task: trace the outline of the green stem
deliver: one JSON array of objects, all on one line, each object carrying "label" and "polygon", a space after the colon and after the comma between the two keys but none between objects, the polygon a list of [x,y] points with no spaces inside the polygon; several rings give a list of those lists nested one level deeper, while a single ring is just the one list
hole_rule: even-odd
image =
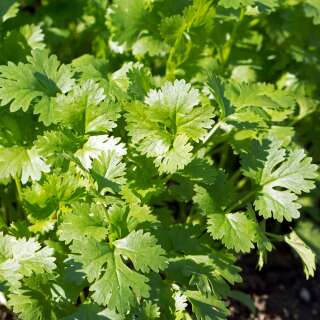
[{"label": "green stem", "polygon": [[247,203],[250,199],[254,197],[256,193],[256,190],[251,190],[251,191],[247,193],[241,198],[231,205],[227,211],[227,212],[231,212]]},{"label": "green stem", "polygon": [[236,170],[238,171],[235,171],[233,175],[231,176],[230,181],[231,182],[234,184],[239,178],[240,177],[242,173],[240,169]]},{"label": "green stem", "polygon": [[20,181],[16,176],[14,179],[16,187],[18,198],[18,199],[21,203],[22,199],[22,189]]},{"label": "green stem", "polygon": [[82,305],[86,300],[83,290],[82,292],[81,290],[80,295],[79,297],[80,299]]},{"label": "green stem", "polygon": [[266,235],[271,238],[272,238],[272,241],[280,242],[284,241],[284,238],[286,238],[282,235],[277,235],[272,233],[266,232]]},{"label": "green stem", "polygon": [[209,132],[203,141],[203,145],[207,143],[208,141],[213,135],[220,127],[223,123],[222,121],[218,121]]},{"label": "green stem", "polygon": [[245,8],[243,7],[242,6],[239,17],[233,28],[229,41],[228,41],[223,49],[221,56],[222,56],[222,60],[221,62],[223,67],[225,67],[229,60],[231,52],[231,50],[233,46],[236,41],[237,35],[238,37],[238,32],[244,18],[245,14]]},{"label": "green stem", "polygon": [[174,44],[170,50],[168,60],[167,58],[166,67],[166,71],[165,78],[168,80],[173,80],[176,67],[176,63],[174,61],[175,55],[176,57],[176,52],[182,38],[184,30],[184,26],[176,38],[176,39]]},{"label": "green stem", "polygon": [[219,166],[220,168],[224,168],[228,157],[228,146],[229,145],[225,144],[222,150],[220,159]]},{"label": "green stem", "polygon": [[14,179],[16,187],[17,193],[17,211],[24,220],[25,217],[24,212],[22,206],[22,189],[21,184],[19,178],[15,177]]}]

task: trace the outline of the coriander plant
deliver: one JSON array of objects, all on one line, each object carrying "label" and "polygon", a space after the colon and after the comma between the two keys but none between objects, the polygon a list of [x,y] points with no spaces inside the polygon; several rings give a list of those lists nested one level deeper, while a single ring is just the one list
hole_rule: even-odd
[{"label": "coriander plant", "polygon": [[317,201],[317,187],[319,151],[320,7],[318,0],[79,0],[0,0],[0,290],[7,305],[21,320],[150,319],[226,319],[229,314],[228,302],[231,298],[247,303],[247,296],[234,288],[242,279],[238,259],[244,253],[255,253],[259,269],[265,265],[269,253],[281,242],[290,246],[301,260],[306,277],[313,277],[316,266],[316,256],[294,228],[302,213],[308,214],[304,206]]}]

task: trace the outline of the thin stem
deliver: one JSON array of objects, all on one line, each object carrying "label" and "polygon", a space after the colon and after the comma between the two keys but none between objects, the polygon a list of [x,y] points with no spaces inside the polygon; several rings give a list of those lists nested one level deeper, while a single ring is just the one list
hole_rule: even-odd
[{"label": "thin stem", "polygon": [[228,150],[229,152],[228,146],[229,145],[225,144],[222,150],[220,159],[219,166],[220,168],[224,168],[228,157]]},{"label": "thin stem", "polygon": [[241,207],[245,204],[256,194],[256,190],[251,190],[250,192],[246,193],[243,197],[238,200],[233,204],[231,205],[227,211],[227,212],[231,212],[239,207]]},{"label": "thin stem", "polygon": [[16,187],[17,193],[17,199],[18,197],[17,206],[18,204],[17,209],[18,209],[17,212],[22,216],[20,217],[25,218],[24,212],[22,206],[22,189],[21,184],[19,178],[15,177],[14,179]]},{"label": "thin stem", "polygon": [[81,290],[80,295],[79,297],[82,304],[86,301],[86,299],[85,295],[83,291],[82,292]]},{"label": "thin stem", "polygon": [[245,9],[246,8],[242,7],[240,13],[238,21],[235,24],[231,33],[231,36],[229,40],[226,44],[226,45],[223,49],[222,55],[222,59],[221,64],[222,62],[223,68],[228,62],[230,57],[231,51],[232,48],[235,42],[238,35],[238,32],[244,18],[245,14]]},{"label": "thin stem", "polygon": [[282,235],[277,235],[272,233],[266,232],[266,235],[271,238],[272,238],[273,241],[280,242],[284,241],[284,238],[286,238]]},{"label": "thin stem", "polygon": [[230,182],[234,183],[238,180],[242,173],[240,169],[237,170],[237,172],[236,170],[232,176],[231,175]]},{"label": "thin stem", "polygon": [[16,176],[14,179],[17,191],[18,199],[21,203],[22,199],[22,189],[20,181]]},{"label": "thin stem", "polygon": [[222,124],[223,123],[222,121],[218,121],[209,132],[203,141],[203,145],[207,143],[208,141],[212,136],[219,128]]},{"label": "thin stem", "polygon": [[176,58],[176,53],[179,45],[183,36],[184,31],[186,27],[184,26],[183,26],[180,31],[176,38],[175,42],[171,49],[170,48],[169,56],[166,63],[166,72],[165,76],[167,80],[173,80],[174,78],[175,68],[176,70],[177,65],[174,61],[175,56]]},{"label": "thin stem", "polygon": [[218,129],[221,126],[222,122],[220,121],[218,121],[208,133],[206,137],[204,138],[203,142],[195,147],[193,151],[194,151],[194,157],[196,157],[196,155],[199,149],[203,147],[209,140]]}]

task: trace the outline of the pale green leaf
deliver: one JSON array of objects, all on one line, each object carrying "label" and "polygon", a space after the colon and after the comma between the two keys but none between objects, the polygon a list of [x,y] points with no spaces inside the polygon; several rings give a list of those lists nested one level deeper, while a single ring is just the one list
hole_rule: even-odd
[{"label": "pale green leaf", "polygon": [[253,179],[259,187],[256,199],[254,203],[255,207],[264,218],[268,218],[272,217],[281,222],[285,219],[288,221],[298,218],[300,215],[299,210],[301,206],[297,201],[299,195],[303,192],[308,192],[316,186],[314,180],[317,176],[317,166],[311,163],[312,158],[306,157],[303,149],[297,149],[287,153],[286,150],[280,147],[278,142],[275,142],[261,152],[261,146],[254,151],[254,148],[248,155],[243,157],[243,162],[244,174]]},{"label": "pale green leaf", "polygon": [[116,155],[120,157],[126,154],[126,150],[124,144],[120,143],[120,138],[116,138],[112,136],[104,135],[100,135],[96,136],[90,136],[87,141],[82,148],[78,150],[75,154],[77,158],[78,158],[85,169],[90,169],[92,166],[92,160],[97,158],[104,152],[111,152],[113,151]]},{"label": "pale green leaf", "polygon": [[122,185],[126,183],[125,173],[126,175],[126,168],[125,164],[122,160],[122,156],[114,150],[110,150],[101,153],[98,158],[94,159],[92,163],[91,174],[98,185],[98,190],[102,192],[109,191],[116,193],[120,191]]},{"label": "pale green leaf", "polygon": [[40,156],[36,147],[32,147],[31,149],[27,149],[23,147],[14,146],[10,148],[0,148],[0,178],[10,178],[8,177],[16,178],[14,177],[21,178],[21,183],[25,184],[28,182],[29,178],[36,181],[40,180],[42,173],[47,173],[50,171],[50,167],[41,156]]},{"label": "pale green leaf", "polygon": [[104,132],[111,131],[116,126],[115,121],[117,121],[119,108],[115,105],[107,102],[103,89],[98,84],[91,80],[88,80],[75,87],[66,95],[59,95],[56,100],[54,114],[55,122],[61,123],[65,126],[76,130],[80,133],[87,133]]},{"label": "pale green leaf", "polygon": [[307,279],[311,276],[313,278],[316,267],[316,257],[314,253],[306,244],[296,233],[297,232],[293,231],[291,233],[285,236],[285,242],[289,244],[297,253],[300,257],[303,263],[304,269],[305,274]]},{"label": "pale green leaf", "polygon": [[172,173],[185,167],[191,160],[192,141],[197,142],[205,136],[207,131],[213,125],[213,111],[210,106],[198,106],[200,102],[199,92],[183,80],[177,80],[173,83],[167,82],[162,86],[160,90],[150,90],[145,100],[145,104],[139,103],[130,104],[127,109],[127,128],[134,144],[136,145],[139,151],[146,155],[155,159],[155,163],[159,168],[161,172],[168,172]]},{"label": "pale green leaf", "polygon": [[1,251],[0,258],[0,267],[1,273],[0,275],[1,281],[7,282],[13,286],[19,286],[19,281],[25,277],[29,277],[34,273],[40,274],[42,273],[51,272],[56,268],[55,263],[55,259],[53,256],[53,249],[46,247],[41,247],[41,244],[33,238],[26,240],[25,238],[17,239],[14,237],[0,233],[0,247]]}]

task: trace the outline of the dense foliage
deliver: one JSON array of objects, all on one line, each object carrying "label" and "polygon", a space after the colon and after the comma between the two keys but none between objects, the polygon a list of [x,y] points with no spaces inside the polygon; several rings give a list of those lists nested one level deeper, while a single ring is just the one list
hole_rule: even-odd
[{"label": "dense foliage", "polygon": [[[229,313],[228,298],[237,299],[251,306],[247,296],[233,287],[242,280],[237,258],[243,253],[256,252],[258,268],[262,268],[270,251],[281,241],[291,247],[301,259],[306,277],[315,275],[316,256],[306,243],[312,242],[310,222],[319,219],[313,212],[319,195],[315,188],[318,177],[320,122],[319,112],[320,58],[320,4],[318,0],[41,0],[0,0],[0,278],[2,299],[22,320],[81,319],[226,319]],[[302,212],[312,220],[298,220]]]}]

